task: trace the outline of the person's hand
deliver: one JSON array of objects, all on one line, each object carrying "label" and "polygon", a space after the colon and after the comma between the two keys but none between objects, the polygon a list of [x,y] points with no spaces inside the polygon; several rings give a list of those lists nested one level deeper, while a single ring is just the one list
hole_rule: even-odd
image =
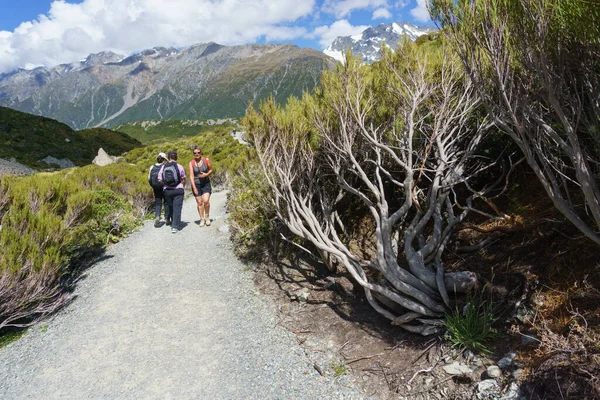
[{"label": "person's hand", "polygon": [[198,193],[197,189],[193,189],[193,192],[196,197],[198,194]]}]

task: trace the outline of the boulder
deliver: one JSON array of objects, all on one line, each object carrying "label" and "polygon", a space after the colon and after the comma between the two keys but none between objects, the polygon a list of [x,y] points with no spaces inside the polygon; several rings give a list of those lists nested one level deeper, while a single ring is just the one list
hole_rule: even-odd
[{"label": "boulder", "polygon": [[117,161],[117,157],[111,156],[105,152],[102,148],[99,148],[97,156],[96,156],[92,162],[92,163],[97,165],[100,166],[105,166],[116,162]]},{"label": "boulder", "polygon": [[54,157],[50,156],[48,156],[40,161],[44,162],[49,165],[57,165],[60,169],[71,168],[75,167],[75,165],[70,160],[65,158],[63,159],[58,159]]}]

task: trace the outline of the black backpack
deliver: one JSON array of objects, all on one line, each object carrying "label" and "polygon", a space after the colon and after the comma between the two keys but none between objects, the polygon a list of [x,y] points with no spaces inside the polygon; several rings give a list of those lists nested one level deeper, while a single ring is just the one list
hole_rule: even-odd
[{"label": "black backpack", "polygon": [[154,165],[151,170],[150,173],[149,183],[152,188],[157,189],[162,189],[163,185],[159,182],[158,177],[161,167],[162,169],[162,164],[158,165]]},{"label": "black backpack", "polygon": [[162,176],[164,184],[171,187],[177,186],[181,181],[180,173],[177,162],[168,162],[164,167]]}]

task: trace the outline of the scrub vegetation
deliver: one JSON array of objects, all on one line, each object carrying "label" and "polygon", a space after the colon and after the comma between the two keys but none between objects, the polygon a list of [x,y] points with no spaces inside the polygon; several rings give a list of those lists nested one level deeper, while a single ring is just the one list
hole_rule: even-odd
[{"label": "scrub vegetation", "polygon": [[[201,146],[205,155],[211,159],[215,173],[212,181],[217,185],[222,184],[231,176],[244,167],[251,153],[248,148],[232,138],[228,129],[217,129],[196,135],[175,139],[164,139],[146,147],[138,147],[123,154],[123,161],[102,167],[89,165],[52,172],[42,172],[26,176],[0,176],[0,289],[0,334],[9,333],[11,329],[29,326],[67,303],[71,286],[81,269],[101,253],[105,246],[118,240],[136,228],[150,211],[153,196],[147,181],[148,168],[155,162],[159,151],[177,150],[179,154],[179,161],[184,167],[192,156],[193,145]],[[86,131],[82,134],[91,149],[104,140],[102,135],[108,135],[106,139],[114,143],[126,135],[106,130]],[[54,121],[45,119],[47,140],[50,146],[56,135],[52,129],[67,127]],[[18,113],[28,125],[40,122],[39,117]]]},{"label": "scrub vegetation", "polygon": [[[349,54],[345,63],[323,74],[320,88],[280,107],[272,98],[250,108],[242,122],[256,151],[256,158],[234,182],[230,204],[233,236],[240,256],[273,261],[298,252],[319,260],[331,276],[344,276],[360,287],[373,311],[394,325],[423,335],[444,334],[457,347],[491,354],[524,335],[535,335],[540,345],[520,352],[530,374],[524,385],[531,395],[542,398],[563,395],[579,398],[598,396],[600,320],[598,243],[600,207],[598,133],[600,80],[600,18],[593,2],[539,0],[455,1],[430,1],[432,17],[442,30],[411,43],[403,43],[394,54],[384,48],[381,62],[363,66]],[[566,377],[552,380],[552,371]]]}]

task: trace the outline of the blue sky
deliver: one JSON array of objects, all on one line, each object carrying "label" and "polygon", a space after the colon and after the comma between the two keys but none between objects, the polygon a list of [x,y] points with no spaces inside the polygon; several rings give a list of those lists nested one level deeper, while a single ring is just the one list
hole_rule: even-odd
[{"label": "blue sky", "polygon": [[76,61],[92,53],[107,50],[126,55],[156,46],[184,47],[193,44],[213,41],[225,45],[256,43],[288,43],[323,50],[338,36],[358,34],[367,27],[383,23],[408,21],[417,25],[431,25],[423,0],[170,0],[0,0],[0,73],[20,68],[31,68],[41,65],[51,66],[61,63]]}]

